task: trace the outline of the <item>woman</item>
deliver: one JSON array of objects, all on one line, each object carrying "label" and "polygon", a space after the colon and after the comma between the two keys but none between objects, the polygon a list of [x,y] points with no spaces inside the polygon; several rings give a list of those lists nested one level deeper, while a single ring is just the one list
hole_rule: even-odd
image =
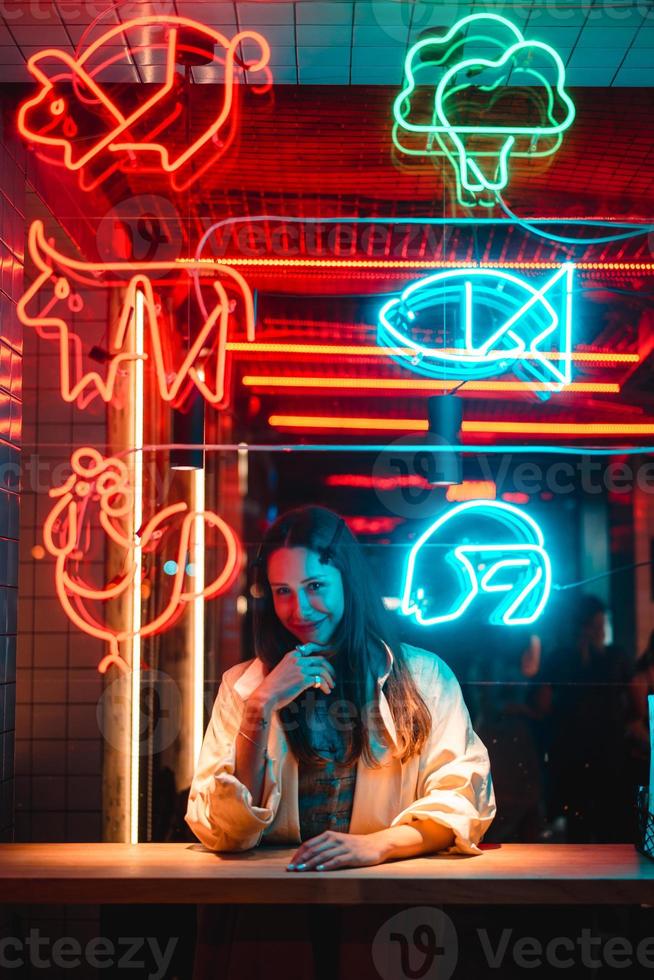
[{"label": "woman", "polygon": [[473,731],[458,683],[451,670],[435,654],[395,642],[381,598],[375,590],[360,547],[340,517],[323,507],[303,507],[283,515],[267,531],[256,562],[254,621],[255,657],[224,672],[190,792],[186,822],[204,845],[215,851],[241,851],[266,843],[298,845],[288,868],[289,872],[322,871],[374,865],[394,859],[441,851],[473,854],[496,813],[487,750]]}]

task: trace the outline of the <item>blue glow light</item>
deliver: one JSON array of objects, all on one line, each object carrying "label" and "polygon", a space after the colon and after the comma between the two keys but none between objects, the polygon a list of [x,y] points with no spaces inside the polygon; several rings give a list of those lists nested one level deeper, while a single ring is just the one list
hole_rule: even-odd
[{"label": "blue glow light", "polygon": [[[566,263],[537,288],[521,277],[503,270],[470,269],[450,270],[431,275],[409,285],[400,296],[387,301],[379,312],[377,339],[379,345],[395,349],[391,357],[410,372],[432,377],[471,380],[504,374],[510,369],[545,388],[535,391],[543,399],[552,392],[559,391],[572,380],[572,296],[574,264]],[[422,337],[443,338],[443,342],[421,342],[415,336]]]},{"label": "blue glow light", "polygon": [[[497,501],[466,501],[449,510],[429,526],[412,547],[407,561],[400,610],[421,625],[428,626],[451,622],[461,617],[480,594],[495,595],[498,600],[489,618],[491,624],[511,626],[532,624],[543,612],[552,588],[552,575],[550,559],[544,547],[544,538],[540,527],[529,515],[512,505]],[[427,559],[424,546],[445,548],[444,560]],[[441,597],[447,594],[448,581],[453,582],[455,595],[446,608],[440,608]],[[475,526],[479,522],[486,525],[483,536]]]},{"label": "blue glow light", "polygon": [[172,576],[176,574],[178,568],[177,563],[173,560],[167,560],[164,564],[163,569],[164,573],[168,575]]}]

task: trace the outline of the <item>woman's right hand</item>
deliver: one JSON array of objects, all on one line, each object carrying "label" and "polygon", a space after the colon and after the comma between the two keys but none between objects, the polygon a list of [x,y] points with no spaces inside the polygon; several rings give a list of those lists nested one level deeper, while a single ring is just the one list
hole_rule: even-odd
[{"label": "woman's right hand", "polygon": [[278,710],[286,706],[305,690],[314,686],[316,677],[320,677],[320,688],[325,694],[329,694],[335,686],[335,673],[333,665],[317,652],[326,648],[314,643],[306,643],[302,645],[303,654],[295,648],[288,652],[266,676],[254,693],[256,699],[273,710]]}]

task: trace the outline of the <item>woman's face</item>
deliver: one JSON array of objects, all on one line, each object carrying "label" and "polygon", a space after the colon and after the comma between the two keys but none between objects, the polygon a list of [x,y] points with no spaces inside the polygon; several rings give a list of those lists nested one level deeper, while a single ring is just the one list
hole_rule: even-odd
[{"label": "woman's face", "polygon": [[339,570],[329,563],[322,564],[317,552],[301,547],[283,548],[272,552],[268,560],[267,572],[276,614],[284,626],[302,643],[328,644],[343,616],[344,610],[344,595],[342,578]]}]

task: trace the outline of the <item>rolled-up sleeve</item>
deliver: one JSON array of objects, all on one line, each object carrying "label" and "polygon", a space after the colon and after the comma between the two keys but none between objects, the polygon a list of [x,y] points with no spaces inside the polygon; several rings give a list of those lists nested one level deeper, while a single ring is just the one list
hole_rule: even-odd
[{"label": "rolled-up sleeve", "polygon": [[432,728],[430,736],[420,755],[417,799],[394,818],[392,826],[428,819],[450,828],[454,833],[456,840],[448,852],[479,853],[478,845],[495,817],[496,809],[488,753],[483,743],[473,729],[458,681],[448,666],[441,659],[435,675],[427,686],[432,690],[420,690],[432,714]]},{"label": "rolled-up sleeve", "polygon": [[207,848],[217,851],[241,851],[256,847],[265,831],[274,821],[279,804],[280,792],[276,782],[272,760],[267,758],[262,805],[254,807],[250,790],[236,778],[235,744],[244,705],[235,693],[226,673],[223,677],[213,708],[211,719],[204,738],[197,767],[191,786],[185,820],[195,835]]}]

